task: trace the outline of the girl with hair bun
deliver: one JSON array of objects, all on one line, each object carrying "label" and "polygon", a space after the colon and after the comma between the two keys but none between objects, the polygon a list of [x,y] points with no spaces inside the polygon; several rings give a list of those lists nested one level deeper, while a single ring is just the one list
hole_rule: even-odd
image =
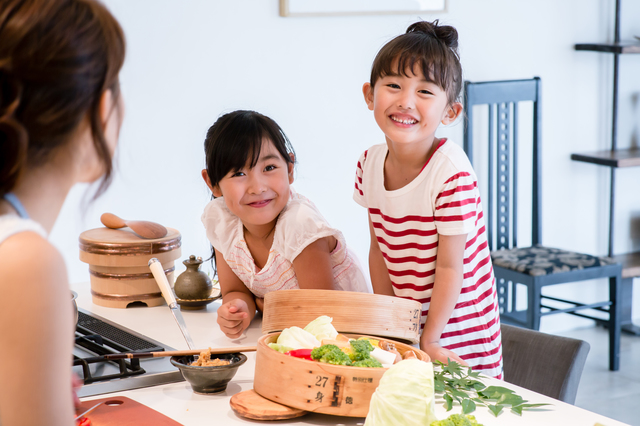
[{"label": "girl with hair bun", "polygon": [[462,83],[462,72],[458,54],[458,37],[456,29],[436,22],[413,23],[405,33],[388,42],[378,53],[373,63],[370,80],[363,87],[364,98],[378,125],[385,134],[386,143],[373,146],[363,153],[357,164],[354,200],[368,209],[371,239],[369,265],[374,292],[416,300],[422,303],[422,330],[420,346],[431,358],[446,363],[450,359],[494,377],[502,377],[502,363],[499,312],[494,278],[476,175],[464,151],[453,142],[435,137],[437,127],[454,122],[462,113],[462,106],[458,100]]},{"label": "girl with hair bun", "polygon": [[105,6],[95,0],[0,0],[0,293],[5,301],[0,312],[0,422],[1,426],[22,425],[74,425],[74,409],[71,366],[74,328],[70,289],[62,256],[47,239],[69,191],[76,183],[100,181],[96,194],[100,195],[108,186],[112,170],[112,157],[116,147],[124,111],[119,89],[118,75],[124,61],[125,41],[121,27]]}]

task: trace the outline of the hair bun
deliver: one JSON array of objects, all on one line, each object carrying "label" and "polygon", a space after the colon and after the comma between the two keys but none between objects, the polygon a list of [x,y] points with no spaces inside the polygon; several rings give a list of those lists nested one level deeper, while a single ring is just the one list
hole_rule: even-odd
[{"label": "hair bun", "polygon": [[432,21],[434,22],[422,21],[416,22],[408,27],[406,33],[421,33],[436,38],[445,44],[448,48],[457,49],[458,45],[458,32],[454,27],[446,25],[439,25],[439,20]]}]

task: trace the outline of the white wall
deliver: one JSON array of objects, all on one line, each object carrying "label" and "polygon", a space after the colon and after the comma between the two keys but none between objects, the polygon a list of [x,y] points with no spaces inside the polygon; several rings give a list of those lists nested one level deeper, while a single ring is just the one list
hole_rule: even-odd
[{"label": "white wall", "polygon": [[[449,12],[441,14],[303,18],[279,18],[277,0],[188,0],[105,0],[125,30],[128,43],[127,59],[120,78],[127,107],[118,154],[118,175],[107,194],[85,208],[81,202],[87,188],[76,188],[69,197],[51,237],[67,261],[71,282],[88,281],[87,267],[78,260],[77,236],[84,230],[99,226],[99,215],[107,210],[129,219],[153,220],[178,229],[183,235],[183,255],[208,256],[209,248],[199,217],[210,196],[199,175],[204,166],[203,143],[205,132],[221,113],[239,109],[254,109],[275,118],[289,136],[298,154],[295,188],[313,200],[333,225],[341,229],[364,262],[367,257],[369,238],[365,211],[351,199],[356,160],[363,150],[384,140],[362,99],[361,86],[368,79],[371,63],[380,46],[419,18],[430,20],[437,18],[458,28],[465,79],[474,81],[542,77],[543,83],[543,240],[547,245],[604,255],[607,249],[608,191],[608,169],[569,160],[571,153],[609,148],[612,56],[573,50],[574,43],[612,41],[614,0],[449,0]],[[640,225],[636,225],[632,240],[630,220],[640,221],[640,168],[619,171],[615,251],[640,250]],[[619,147],[638,144],[640,115],[640,55],[622,56]],[[640,34],[640,2],[623,0],[623,39]],[[603,282],[565,286],[564,292],[580,298],[607,292]],[[556,330],[585,323],[557,317],[543,320],[543,329]],[[460,122],[440,132],[461,144],[462,126]],[[636,288],[635,315],[640,317],[640,288]]]}]

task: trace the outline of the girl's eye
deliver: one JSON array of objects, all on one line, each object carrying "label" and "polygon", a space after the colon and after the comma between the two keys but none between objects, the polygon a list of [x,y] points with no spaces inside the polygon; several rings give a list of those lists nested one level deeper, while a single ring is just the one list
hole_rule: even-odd
[{"label": "girl's eye", "polygon": [[394,83],[389,83],[391,84],[387,84],[387,88],[388,87],[395,89],[400,89],[400,86],[399,85]]},{"label": "girl's eye", "polygon": [[231,177],[237,177],[244,176],[244,172],[240,171],[238,171],[231,174]]},{"label": "girl's eye", "polygon": [[269,165],[264,168],[264,171],[271,171],[276,169],[276,166],[274,165]]},{"label": "girl's eye", "polygon": [[430,95],[433,93],[431,92],[430,91],[425,89],[426,90],[419,90],[419,93],[424,94]]}]

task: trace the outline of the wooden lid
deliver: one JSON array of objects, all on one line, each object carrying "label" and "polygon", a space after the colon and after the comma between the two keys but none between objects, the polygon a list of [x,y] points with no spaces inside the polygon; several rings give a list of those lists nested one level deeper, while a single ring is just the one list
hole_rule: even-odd
[{"label": "wooden lid", "polygon": [[167,227],[168,233],[165,237],[157,239],[145,239],[138,236],[128,228],[120,229],[98,228],[83,232],[79,238],[80,260],[90,265],[108,267],[147,267],[150,258],[157,258],[166,268],[169,263],[174,261],[181,256],[181,235],[177,230]]},{"label": "wooden lid", "polygon": [[162,253],[174,250],[181,246],[181,234],[175,229],[171,228],[167,228],[168,232],[165,237],[156,239],[145,239],[140,237],[128,228],[119,229],[99,228],[84,231],[79,238],[79,242],[80,250],[86,253],[108,255],[141,255]]},{"label": "wooden lid", "polygon": [[274,402],[261,396],[252,389],[238,393],[232,396],[230,400],[230,406],[238,415],[247,418],[257,420],[278,420],[295,418],[307,414],[307,411],[291,407]]}]

